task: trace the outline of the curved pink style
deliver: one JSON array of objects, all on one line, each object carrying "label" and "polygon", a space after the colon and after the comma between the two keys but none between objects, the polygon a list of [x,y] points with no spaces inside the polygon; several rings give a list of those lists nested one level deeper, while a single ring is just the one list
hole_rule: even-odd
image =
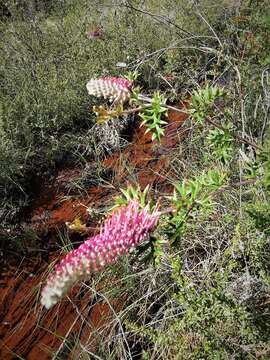
[{"label": "curved pink style", "polygon": [[48,309],[52,307],[66,292],[76,281],[85,279],[94,270],[100,270],[106,265],[115,262],[119,256],[126,254],[133,248],[145,240],[150,232],[157,224],[159,217],[159,213],[156,208],[151,214],[148,207],[141,209],[137,201],[132,201],[125,207],[121,207],[106,220],[101,229],[99,234],[88,239],[77,249],[72,251],[65,256],[55,268],[54,272],[48,277],[47,282],[41,293],[41,304]]}]

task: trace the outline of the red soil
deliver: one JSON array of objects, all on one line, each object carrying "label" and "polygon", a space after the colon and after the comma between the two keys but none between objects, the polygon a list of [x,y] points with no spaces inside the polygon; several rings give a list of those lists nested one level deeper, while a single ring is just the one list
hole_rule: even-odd
[{"label": "red soil", "polygon": [[[93,352],[97,349],[101,338],[101,333],[106,336],[112,315],[112,308],[105,302],[92,304],[93,300],[90,291],[81,296],[78,286],[73,289],[69,295],[69,300],[65,299],[48,312],[40,307],[38,298],[41,285],[46,276],[48,265],[41,257],[34,260],[23,260],[19,267],[9,268],[2,276],[0,284],[0,320],[0,359],[8,360],[18,358],[33,360],[52,359],[55,352],[63,354],[63,359],[78,359],[81,350],[76,339]],[[135,131],[134,140],[122,153],[116,153],[112,156],[104,160],[103,165],[107,168],[113,169],[115,176],[113,181],[122,187],[126,187],[130,167],[142,188],[149,184],[159,188],[159,190],[168,192],[170,188],[166,181],[170,173],[168,152],[179,142],[186,130],[179,129],[186,118],[185,114],[171,111],[169,115],[169,123],[166,129],[166,135],[159,146],[153,145],[150,134],[144,135],[145,128],[140,128]],[[79,176],[81,170],[77,168],[70,170],[61,170],[55,178],[45,183],[41,192],[34,203],[32,211],[30,215],[32,228],[41,234],[45,231],[64,227],[66,222],[71,222],[77,217],[86,222],[89,217],[87,207],[97,207],[110,201],[117,192],[101,187],[91,187],[86,195],[79,198],[60,201],[68,193],[64,185],[73,178]],[[114,301],[112,306],[116,312],[122,309],[123,300]],[[51,254],[50,263],[57,255]],[[64,344],[62,338],[67,338]]]},{"label": "red soil", "polygon": [[[2,322],[0,328],[1,348],[0,352],[1,358],[7,360],[16,358],[19,356],[29,360],[44,359],[52,359],[55,352],[64,353],[72,359],[75,359],[74,354],[79,352],[79,347],[75,342],[78,338],[82,344],[87,345],[88,350],[95,351],[102,336],[109,331],[107,324],[112,317],[112,311],[108,304],[104,303],[94,303],[90,291],[86,292],[82,297],[79,287],[75,287],[69,295],[72,302],[65,299],[58,305],[49,311],[43,310],[39,304],[38,299],[40,288],[40,284],[47,271],[47,264],[41,265],[39,260],[35,262],[22,263],[20,269],[11,269],[5,276],[3,284],[5,287],[0,289],[0,296],[2,301],[1,308],[1,314]],[[112,302],[111,306],[116,312],[120,310],[122,306],[122,301]],[[67,338],[66,343],[63,344],[63,337]],[[102,290],[102,286],[95,290]]]}]

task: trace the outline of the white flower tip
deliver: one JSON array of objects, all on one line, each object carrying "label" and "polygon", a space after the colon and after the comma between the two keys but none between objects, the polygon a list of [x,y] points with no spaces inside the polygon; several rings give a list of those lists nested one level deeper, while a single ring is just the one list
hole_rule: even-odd
[{"label": "white flower tip", "polygon": [[45,307],[48,310],[54,305],[56,304],[59,298],[58,297],[54,292],[53,289],[51,289],[45,288],[42,293],[41,298],[41,305]]}]

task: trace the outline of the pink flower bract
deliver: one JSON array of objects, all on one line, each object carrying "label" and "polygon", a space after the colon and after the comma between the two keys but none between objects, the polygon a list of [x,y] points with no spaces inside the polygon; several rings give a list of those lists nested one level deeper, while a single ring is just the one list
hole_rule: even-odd
[{"label": "pink flower bract", "polygon": [[99,234],[88,239],[77,249],[73,250],[66,255],[55,268],[53,273],[49,275],[47,282],[41,293],[41,304],[48,309],[52,307],[66,292],[76,281],[86,279],[93,270],[100,270],[106,265],[115,262],[119,256],[126,254],[133,248],[145,240],[148,236],[150,232],[157,224],[159,217],[159,213],[156,208],[151,214],[148,206],[141,209],[137,201],[132,201],[125,207],[121,207],[108,218],[102,226]]},{"label": "pink flower bract", "polygon": [[123,78],[111,77],[102,77],[98,79],[92,79],[88,82],[86,86],[89,94],[97,97],[101,97],[108,98],[116,103],[123,103],[129,98],[131,94],[130,90],[133,84],[128,80]]}]

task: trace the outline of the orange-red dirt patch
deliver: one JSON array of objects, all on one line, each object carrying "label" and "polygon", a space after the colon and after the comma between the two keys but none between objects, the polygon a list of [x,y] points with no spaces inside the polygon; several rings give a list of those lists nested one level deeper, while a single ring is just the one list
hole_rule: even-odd
[{"label": "orange-red dirt patch", "polygon": [[[48,263],[40,257],[35,259],[23,259],[19,267],[10,268],[1,274],[0,287],[0,359],[6,360],[20,358],[30,360],[41,360],[52,359],[55,354],[61,355],[68,360],[78,358],[81,350],[80,343],[87,347],[90,351],[95,352],[98,347],[102,334],[108,334],[112,310],[110,305],[103,303],[95,303],[89,290],[83,296],[78,287],[74,288],[69,295],[49,311],[42,309],[39,303],[39,296],[41,285],[47,274]],[[126,183],[135,179],[143,187],[149,184],[161,187],[165,192],[170,189],[167,180],[170,174],[170,160],[168,155],[173,148],[186,133],[181,127],[186,118],[186,114],[170,111],[169,116],[169,122],[166,127],[165,136],[159,145],[152,143],[150,134],[144,135],[145,128],[138,128],[135,132],[133,141],[122,153],[117,152],[103,161],[103,166],[112,169],[115,175],[112,183],[118,185],[114,188],[125,187]],[[89,217],[87,210],[88,206],[96,208],[108,203],[117,194],[113,187],[91,187],[86,195],[75,198],[69,197],[65,185],[68,181],[80,175],[81,168],[62,170],[52,179],[44,182],[43,188],[35,200],[29,216],[29,223],[42,237],[43,231],[52,230],[65,226],[65,222],[72,222],[77,216],[83,221],[87,221]],[[119,311],[123,306],[123,299],[113,300],[114,311]],[[58,255],[50,254],[51,260]]]}]

